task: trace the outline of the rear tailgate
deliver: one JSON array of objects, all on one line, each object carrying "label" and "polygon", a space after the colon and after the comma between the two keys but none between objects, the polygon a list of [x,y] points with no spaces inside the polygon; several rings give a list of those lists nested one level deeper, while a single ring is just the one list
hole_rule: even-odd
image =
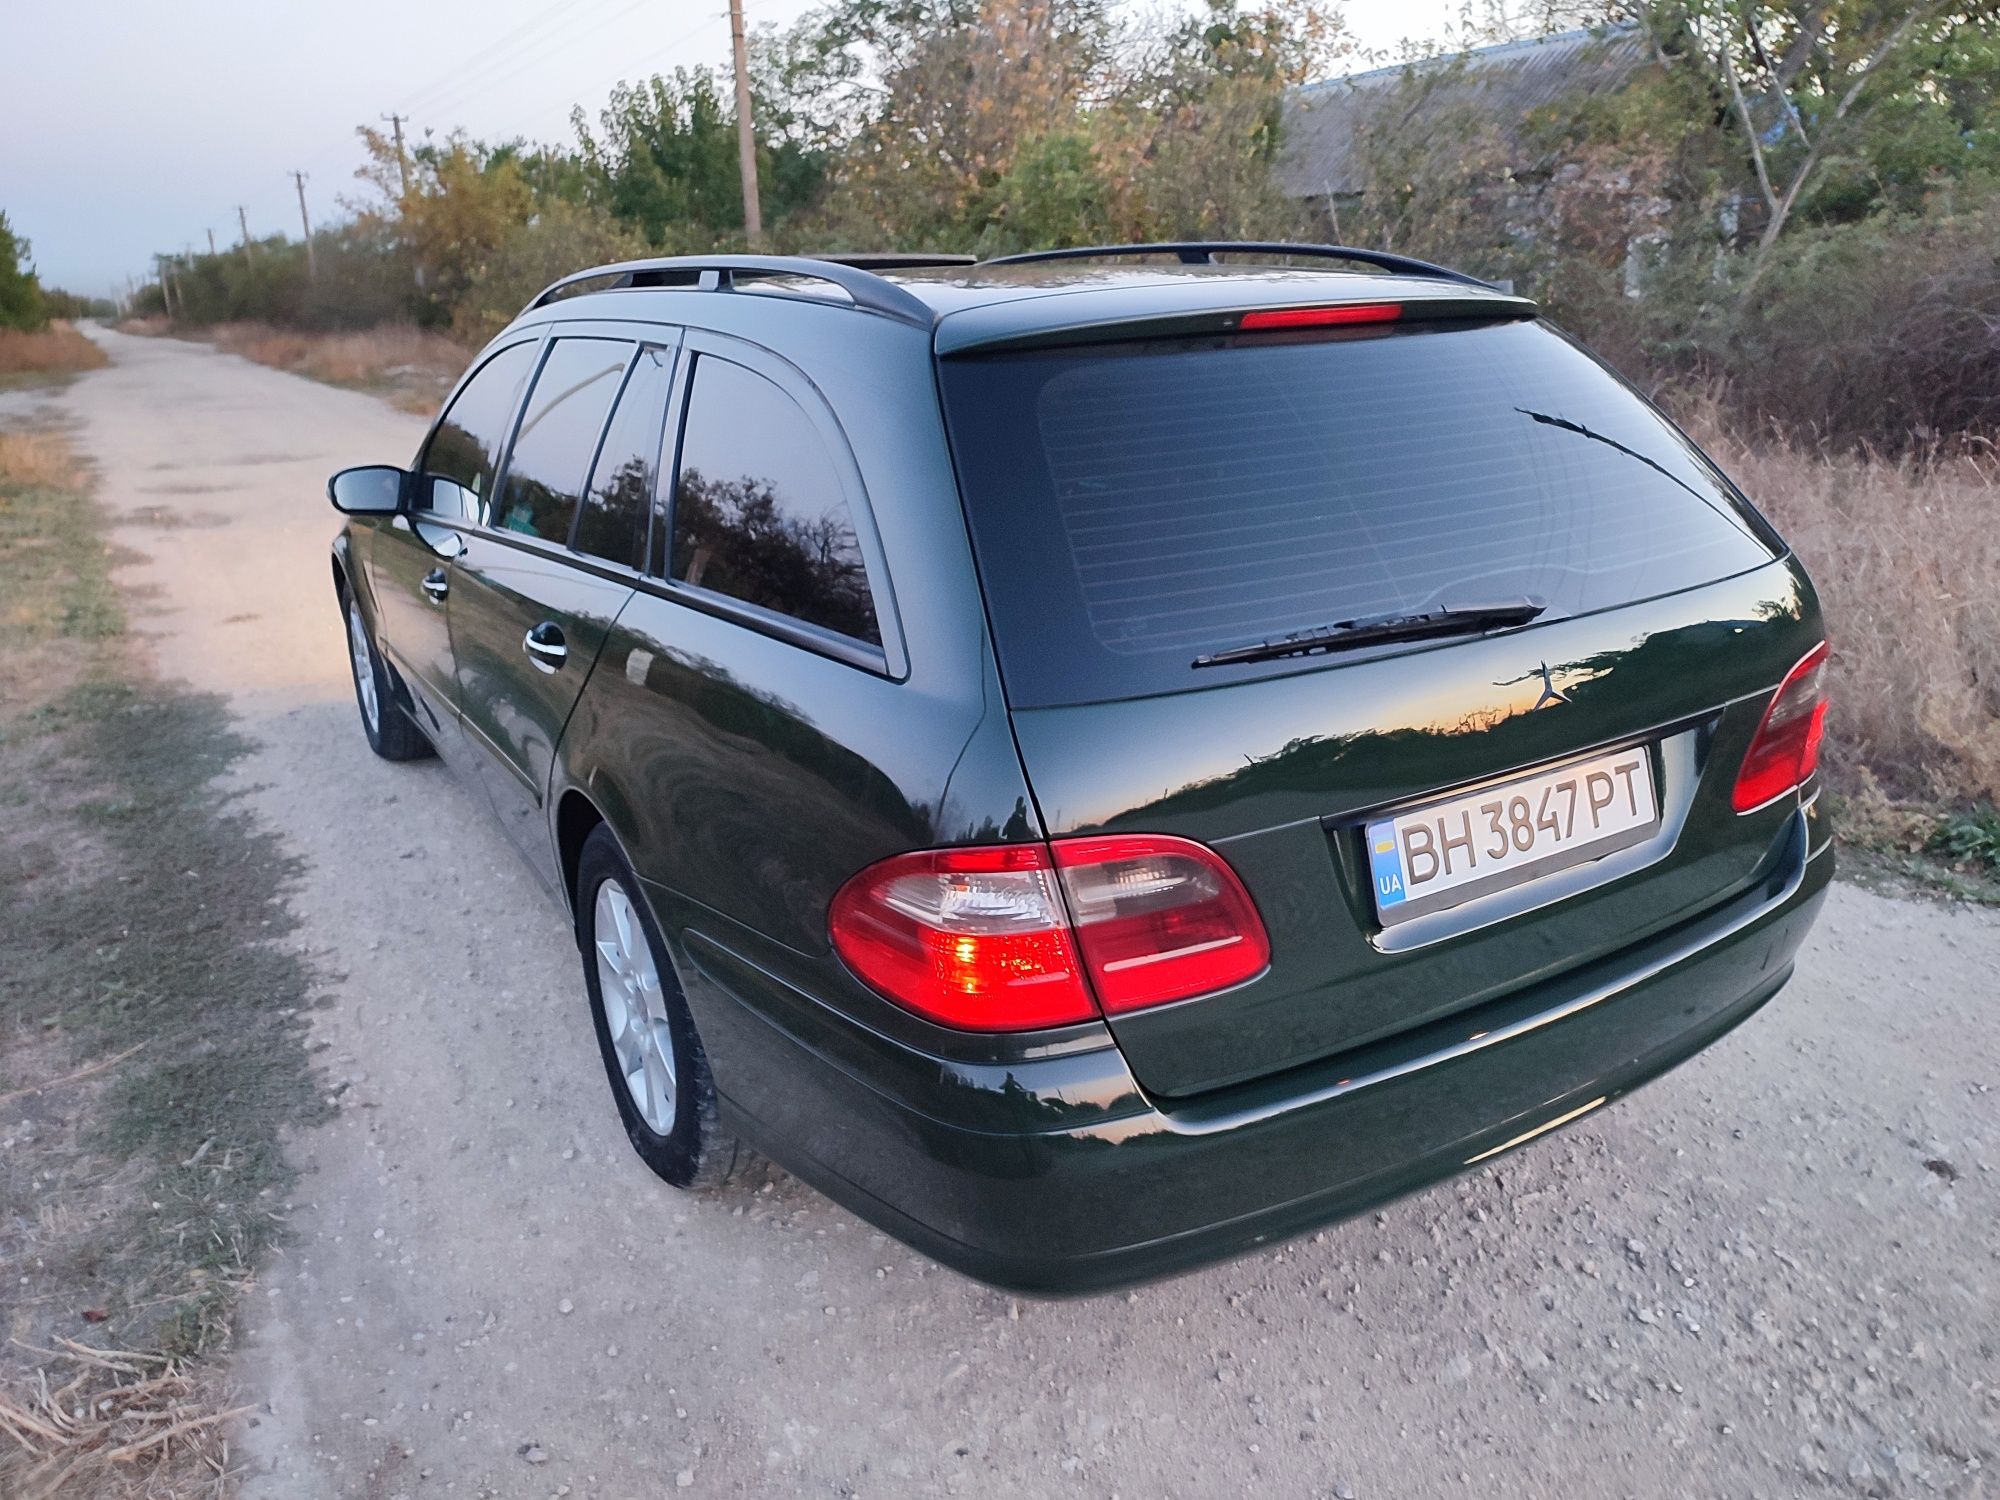
[{"label": "rear tailgate", "polygon": [[[1113,1016],[1112,1029],[1142,1084],[1182,1096],[1304,1063],[1470,1008],[1635,943],[1740,893],[1769,868],[1797,798],[1741,816],[1730,805],[1735,774],[1774,688],[1822,635],[1811,585],[1741,498],[1667,423],[1580,350],[1539,324],[1466,320],[1258,338],[1232,333],[942,359],[947,414],[1023,763],[1050,836],[1107,830],[1177,834],[1215,847],[1243,878],[1272,939],[1269,970],[1223,993]],[[1378,909],[1365,826],[1397,811],[1613,750],[1659,803],[1584,861],[1500,890],[1470,884],[1405,921]],[[1526,598],[1546,606],[1526,628],[1214,666],[1204,656],[1378,613]]]},{"label": "rear tailgate", "polygon": [[[1774,686],[1819,637],[1816,607],[1798,570],[1781,561],[1756,572],[1644,605],[1467,643],[1188,694],[1016,712],[1022,759],[1052,836],[1105,829],[1169,832],[1214,846],[1244,879],[1270,933],[1273,963],[1262,977],[1222,994],[1114,1017],[1113,1030],[1142,1084],[1164,1094],[1184,1094],[1304,1063],[1474,1005],[1623,949],[1718,904],[1755,882],[1776,856],[1796,799],[1740,817],[1729,800],[1736,771]],[[1377,915],[1363,827],[1373,814],[1595,749],[1639,745],[1650,758],[1663,816],[1656,837],[1547,881],[1467,902],[1420,921],[1386,927]],[[1544,663],[1562,698],[1539,707]]]}]

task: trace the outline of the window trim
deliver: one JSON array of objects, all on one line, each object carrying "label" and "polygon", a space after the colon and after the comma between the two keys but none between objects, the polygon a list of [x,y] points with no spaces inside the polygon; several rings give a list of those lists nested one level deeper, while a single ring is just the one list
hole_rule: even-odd
[{"label": "window trim", "polygon": [[626,351],[617,386],[603,416],[583,470],[582,482],[587,488],[617,402],[629,377],[640,344],[630,332],[617,333],[560,331],[553,325],[546,329],[531,372],[509,425],[501,463],[496,469],[490,496],[484,497],[476,524],[481,534],[522,536],[571,553],[577,518],[581,511],[583,496],[580,491],[563,540],[559,543],[535,533],[518,532],[496,524],[495,502],[504,492],[509,479],[520,428],[556,344],[565,339],[624,344]]},{"label": "window trim", "polygon": [[[651,553],[654,518],[659,505],[660,481],[666,456],[668,424],[674,410],[681,354],[679,329],[664,330],[671,337],[637,337],[586,469],[584,484],[565,545],[569,552],[582,559],[619,568],[624,573],[644,576]],[[634,550],[636,562],[615,563],[576,545],[590,492],[613,423],[619,415],[621,404],[638,372],[641,359],[650,350],[658,351],[667,359],[666,398],[659,412],[660,430],[651,446],[650,475],[651,492],[647,497],[643,527],[637,529]]]},{"label": "window trim", "polygon": [[[776,353],[748,341],[699,329],[684,330],[668,414],[671,464],[664,463],[655,490],[654,522],[661,543],[647,547],[647,592],[898,682],[909,678],[909,664],[891,580],[874,515],[853,451],[829,401],[808,376]],[[686,435],[685,424],[694,374],[702,356],[715,357],[769,381],[791,400],[821,437],[852,518],[882,642],[881,646],[721,593],[671,578],[672,523]]]},{"label": "window trim", "polygon": [[[431,422],[417,451],[411,469],[413,480],[420,482],[427,476],[428,453],[440,429],[460,398],[477,377],[499,358],[515,349],[531,344],[546,345],[548,328],[543,326],[522,337],[494,343],[471,364],[454,385]],[[498,490],[506,461],[511,457],[512,438],[541,362],[540,347],[532,357],[531,370],[509,410],[496,445],[493,491]],[[478,524],[464,517],[453,517],[448,523],[436,520],[433,513],[420,513],[431,524]],[[413,504],[410,508],[410,518],[413,522],[421,516]],[[491,498],[482,496],[482,506]]]}]

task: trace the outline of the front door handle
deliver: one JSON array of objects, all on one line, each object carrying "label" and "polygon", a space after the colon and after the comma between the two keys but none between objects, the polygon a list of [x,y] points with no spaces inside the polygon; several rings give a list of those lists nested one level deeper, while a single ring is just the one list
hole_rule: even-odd
[{"label": "front door handle", "polygon": [[434,603],[445,603],[449,589],[448,577],[444,569],[434,569],[421,579],[421,588]]},{"label": "front door handle", "polygon": [[563,666],[568,656],[568,648],[562,631],[554,622],[543,621],[524,635],[523,647],[539,670],[552,674]]}]

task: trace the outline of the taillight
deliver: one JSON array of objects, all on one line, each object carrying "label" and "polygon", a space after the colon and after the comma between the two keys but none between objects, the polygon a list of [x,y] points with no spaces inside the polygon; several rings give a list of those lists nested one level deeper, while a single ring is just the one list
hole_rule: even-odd
[{"label": "taillight", "polygon": [[1186,840],[1147,834],[918,852],[891,857],[856,874],[836,895],[829,914],[832,945],[857,976],[886,997],[929,1020],[966,1030],[1007,1031],[1062,1025],[1120,1012],[1209,993],[1252,977],[1269,963],[1269,945],[1261,921],[1237,877],[1215,853]]},{"label": "taillight", "polygon": [[1269,944],[1261,919],[1236,874],[1212,850],[1183,839],[1149,834],[1059,840],[1052,845],[1080,947],[1097,997],[1107,1012],[1116,1013],[1198,996],[1242,982],[1261,972],[1269,963]]},{"label": "taillight", "polygon": [[1733,791],[1733,806],[1738,813],[1753,811],[1804,784],[1816,771],[1829,703],[1825,683],[1829,647],[1822,642],[1793,667],[1778,688],[1747,751]]},{"label": "taillight", "polygon": [[998,1031],[1060,1025],[1098,1017],[1061,903],[1048,846],[1037,844],[917,852],[896,856],[863,870],[841,887],[830,908],[830,930],[835,949],[859,977],[883,994],[928,1019],[962,1029]]},{"label": "taillight", "polygon": [[1249,331],[1394,322],[1402,317],[1402,304],[1345,304],[1328,306],[1261,310],[1243,313],[1238,325],[1240,330]]}]

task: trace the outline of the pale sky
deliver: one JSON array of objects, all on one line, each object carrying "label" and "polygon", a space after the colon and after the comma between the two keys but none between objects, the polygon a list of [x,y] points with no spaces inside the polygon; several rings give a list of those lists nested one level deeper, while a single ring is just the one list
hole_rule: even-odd
[{"label": "pale sky", "polygon": [[[680,66],[728,62],[727,0],[178,0],[3,0],[0,33],[0,209],[30,242],[44,284],[88,294],[109,293],[149,273],[151,253],[238,241],[236,204],[244,205],[252,236],[300,231],[291,169],[303,170],[314,224],[340,217],[338,198],[360,192],[352,175],[362,156],[353,128],[394,110],[441,134],[457,126],[485,139],[569,140],[569,109],[580,102],[592,116],[612,84]],[[1348,28],[1361,47],[1388,52],[1404,37],[1439,37],[1458,7],[1443,0],[1348,0]],[[744,0],[750,25],[788,25],[818,0]]]}]

